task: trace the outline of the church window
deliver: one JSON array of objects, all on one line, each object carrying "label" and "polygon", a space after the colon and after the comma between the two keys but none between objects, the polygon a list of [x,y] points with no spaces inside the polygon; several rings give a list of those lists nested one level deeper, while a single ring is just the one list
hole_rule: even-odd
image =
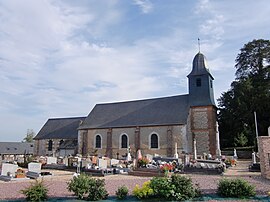
[{"label": "church window", "polygon": [[101,136],[100,135],[96,135],[95,140],[95,148],[101,148]]},{"label": "church window", "polygon": [[128,148],[128,138],[126,134],[123,134],[121,137],[121,148]]},{"label": "church window", "polygon": [[51,140],[49,140],[48,145],[48,151],[52,151],[53,143],[53,141]]},{"label": "church window", "polygon": [[213,82],[214,81],[210,80],[210,87],[213,88]]},{"label": "church window", "polygon": [[152,134],[150,138],[150,148],[157,149],[158,147],[158,135],[156,134]]},{"label": "church window", "polygon": [[197,78],[196,81],[196,86],[199,87],[201,86],[201,78]]}]

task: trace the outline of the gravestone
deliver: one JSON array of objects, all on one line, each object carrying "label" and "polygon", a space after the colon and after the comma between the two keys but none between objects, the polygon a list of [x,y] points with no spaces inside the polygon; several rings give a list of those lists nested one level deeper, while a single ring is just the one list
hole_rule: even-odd
[{"label": "gravestone", "polygon": [[98,159],[98,167],[101,169],[106,169],[107,167],[107,160],[102,159]]},{"label": "gravestone", "polygon": [[57,164],[57,158],[55,157],[47,157],[47,164]]},{"label": "gravestone", "polygon": [[110,161],[110,165],[113,166],[114,165],[118,165],[119,164],[119,160],[115,159],[111,159]]},{"label": "gravestone", "polygon": [[146,157],[149,161],[150,163],[153,159],[153,155],[147,154],[146,153]]},{"label": "gravestone", "polygon": [[63,160],[63,164],[66,166],[68,166],[68,157],[64,157]]},{"label": "gravestone", "polygon": [[38,163],[32,162],[28,164],[28,171],[37,173],[41,173],[41,163]]},{"label": "gravestone", "polygon": [[18,168],[18,165],[11,164],[5,163],[3,163],[2,166],[1,175],[8,176],[16,177],[15,176],[16,172]]}]

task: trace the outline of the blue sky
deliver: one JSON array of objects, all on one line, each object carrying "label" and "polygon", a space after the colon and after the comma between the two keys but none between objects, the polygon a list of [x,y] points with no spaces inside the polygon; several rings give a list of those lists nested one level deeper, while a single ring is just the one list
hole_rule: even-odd
[{"label": "blue sky", "polygon": [[222,92],[227,91],[235,77],[235,58],[244,44],[252,40],[261,38],[268,39],[270,31],[270,3],[266,0],[165,0],[52,0],[8,0],[0,2],[0,127],[0,141],[21,141],[25,136],[27,129],[32,129],[37,133],[48,118],[59,117],[85,116],[89,113],[96,103],[101,103],[168,96],[187,93],[187,76],[191,69],[193,58],[198,51],[197,38],[201,38],[201,52],[206,56],[210,70],[215,79],[214,83],[215,99],[219,98]]}]

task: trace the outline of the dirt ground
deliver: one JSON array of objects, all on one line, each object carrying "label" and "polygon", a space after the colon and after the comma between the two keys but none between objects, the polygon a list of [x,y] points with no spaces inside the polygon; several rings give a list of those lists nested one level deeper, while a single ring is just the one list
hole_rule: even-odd
[{"label": "dirt ground", "polygon": [[[226,172],[222,175],[214,175],[192,174],[188,174],[187,176],[191,177],[194,184],[198,184],[203,194],[215,193],[217,188],[218,181],[223,178],[240,178],[244,179],[248,181],[256,187],[256,191],[258,195],[267,195],[270,190],[270,180],[262,178],[260,173],[256,172],[249,172],[248,167],[251,161],[238,161],[238,164],[236,166],[226,170]],[[49,190],[48,197],[73,197],[71,193],[67,189],[67,182],[71,180],[73,176],[73,172],[53,170],[45,170],[50,172],[54,175],[42,178]],[[126,175],[109,175],[101,178],[105,179],[106,188],[110,195],[114,195],[118,187],[125,185],[129,188],[131,194],[136,184],[141,185],[146,181],[150,180],[150,177],[138,177]],[[19,191],[29,186],[34,180],[25,180],[12,181],[8,182],[0,181],[0,200],[17,199],[24,198],[24,195]]]}]

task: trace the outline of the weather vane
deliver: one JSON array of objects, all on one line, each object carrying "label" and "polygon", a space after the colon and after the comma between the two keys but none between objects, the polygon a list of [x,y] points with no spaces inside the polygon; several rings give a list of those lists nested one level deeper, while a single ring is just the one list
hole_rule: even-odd
[{"label": "weather vane", "polygon": [[198,38],[198,42],[199,54],[200,52],[200,38]]}]

